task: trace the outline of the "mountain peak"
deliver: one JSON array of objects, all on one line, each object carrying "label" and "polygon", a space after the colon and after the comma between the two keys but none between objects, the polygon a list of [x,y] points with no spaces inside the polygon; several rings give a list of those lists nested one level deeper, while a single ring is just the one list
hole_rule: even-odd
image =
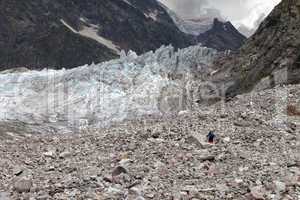
[{"label": "mountain peak", "polygon": [[213,23],[213,27],[211,28],[216,29],[222,29],[226,31],[233,31],[238,32],[238,31],[233,25],[230,21],[222,21],[217,18],[214,18]]},{"label": "mountain peak", "polygon": [[232,24],[231,22],[227,21],[228,22],[223,22],[217,18],[214,18],[212,28],[206,32],[198,36],[198,41],[202,43],[205,46],[216,49],[220,51],[231,50],[235,50],[239,49],[246,39],[246,37],[241,34]]},{"label": "mountain peak", "polygon": [[167,7],[163,5],[163,6],[179,29],[183,32],[190,35],[195,38],[195,41],[203,44],[204,46],[216,49],[221,51],[230,50],[237,50],[243,44],[246,39],[241,33],[237,31],[233,25],[229,21],[225,22],[218,17],[213,18],[212,16],[204,16],[196,18],[189,19],[185,19],[178,16],[175,12],[171,10]]},{"label": "mountain peak", "polygon": [[217,26],[223,23],[217,18],[214,18],[213,21],[213,25],[215,26]]}]

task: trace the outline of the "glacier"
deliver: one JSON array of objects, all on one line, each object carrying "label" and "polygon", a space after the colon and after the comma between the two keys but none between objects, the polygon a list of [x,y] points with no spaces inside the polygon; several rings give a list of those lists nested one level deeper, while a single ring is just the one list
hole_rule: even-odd
[{"label": "glacier", "polygon": [[[122,50],[120,59],[113,60],[102,63],[81,66],[73,69],[65,70],[57,70],[45,69],[41,71],[0,72],[0,108],[1,112],[0,117],[0,121],[4,121],[9,122],[16,121],[33,126],[47,126],[58,132],[71,132],[73,127],[82,127],[86,126],[99,127],[104,127],[109,125],[114,122],[139,118],[146,116],[160,116],[185,109],[177,105],[171,106],[168,98],[174,96],[174,94],[182,95],[182,91],[186,85],[186,81],[195,74],[204,69],[212,62],[217,53],[215,50],[198,45],[182,49],[176,50],[171,46],[164,46],[154,52],[152,51],[139,56],[133,51],[126,53]],[[169,107],[176,108],[175,111]]]}]

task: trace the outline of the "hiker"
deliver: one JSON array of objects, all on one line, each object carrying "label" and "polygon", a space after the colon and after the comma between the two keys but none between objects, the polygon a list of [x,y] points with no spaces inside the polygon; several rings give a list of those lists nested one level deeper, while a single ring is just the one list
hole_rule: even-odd
[{"label": "hiker", "polygon": [[210,131],[207,136],[208,142],[208,143],[213,144],[214,142],[214,140],[216,136],[214,133],[214,131]]}]

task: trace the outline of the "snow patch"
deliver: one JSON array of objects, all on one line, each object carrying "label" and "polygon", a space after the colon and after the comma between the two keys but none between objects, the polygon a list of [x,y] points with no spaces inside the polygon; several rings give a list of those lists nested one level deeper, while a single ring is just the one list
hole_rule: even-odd
[{"label": "snow patch", "polygon": [[158,20],[157,15],[158,17],[158,11],[156,10],[154,11],[152,11],[148,13],[144,13],[144,16],[147,18],[151,18],[152,20],[157,21]]},{"label": "snow patch", "polygon": [[73,32],[78,34],[78,30],[77,32],[76,30],[72,28],[73,27],[68,24],[62,19],[60,20],[62,24],[66,26],[67,28]]},{"label": "snow patch", "polygon": [[130,4],[128,5],[135,7],[127,0],[123,0],[125,3]]},{"label": "snow patch", "polygon": [[[83,26],[81,30],[77,31],[68,24],[62,19],[60,21],[69,29],[73,32],[82,36],[92,39],[105,46],[117,53],[119,54],[120,52],[120,47],[114,44],[112,41],[105,38],[99,35],[98,34],[98,26],[93,24],[89,24],[89,26]],[[81,19],[82,21],[86,21],[82,18]]]}]

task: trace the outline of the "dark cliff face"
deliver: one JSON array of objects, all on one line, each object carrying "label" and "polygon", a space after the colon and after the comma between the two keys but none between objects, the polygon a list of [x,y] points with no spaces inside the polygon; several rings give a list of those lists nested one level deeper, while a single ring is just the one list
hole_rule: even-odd
[{"label": "dark cliff face", "polygon": [[[29,0],[25,1],[11,0],[2,0],[0,3],[0,70],[16,67],[27,67],[33,69],[39,69],[47,67],[54,68],[69,68],[93,62],[99,62],[118,57],[117,52],[92,38],[83,36],[77,33],[87,27],[97,27],[93,29],[102,37],[114,43],[118,48],[127,50],[131,49],[139,53],[141,53],[158,48],[164,44],[171,44],[177,48],[187,47],[193,43],[191,37],[181,33],[163,8],[154,0],[140,1],[142,0],[62,0]],[[62,24],[62,20],[67,24]]]},{"label": "dark cliff face", "polygon": [[244,36],[239,32],[237,30],[230,22],[226,22],[224,23],[220,21],[216,18],[213,23],[213,25],[211,29],[204,33],[200,34],[197,38],[197,40],[205,46],[221,51],[230,50],[238,50],[244,43],[246,39],[246,37]]},{"label": "dark cliff face", "polygon": [[[240,50],[238,54],[223,64],[222,68],[228,70],[231,75],[231,79],[234,83],[227,91],[227,96],[234,96],[241,93],[248,92],[257,87],[267,88],[279,84],[300,83],[300,65],[299,61],[300,41],[300,0],[283,0],[264,21],[256,32],[246,43]],[[264,83],[268,83],[265,86]]]}]

